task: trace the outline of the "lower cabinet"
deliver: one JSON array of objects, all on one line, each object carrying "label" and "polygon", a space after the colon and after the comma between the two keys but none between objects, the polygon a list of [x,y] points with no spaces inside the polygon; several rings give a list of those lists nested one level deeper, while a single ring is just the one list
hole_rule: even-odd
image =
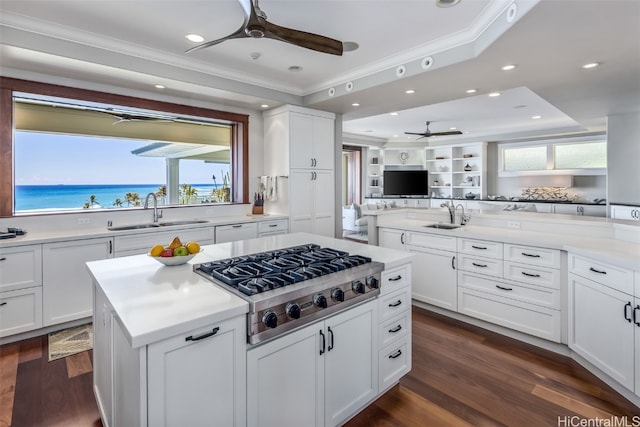
[{"label": "lower cabinet", "polygon": [[250,239],[258,237],[258,227],[256,223],[253,223],[242,223],[219,226],[215,226],[215,244],[241,240]]},{"label": "lower cabinet", "polygon": [[155,426],[246,426],[246,319],[244,315],[229,319],[139,348],[132,348],[117,318],[101,290],[96,288],[95,295],[93,369],[94,391],[104,427]]},{"label": "lower cabinet", "polygon": [[250,349],[247,353],[247,425],[252,426],[333,426],[341,424],[376,396],[378,391],[377,332],[373,326],[376,322],[377,301],[370,301],[318,323],[309,326],[278,339]]},{"label": "lower cabinet", "polygon": [[39,286],[5,292],[0,292],[0,337],[3,337],[40,328],[42,325],[42,287]]},{"label": "lower cabinet", "polygon": [[456,260],[456,253],[425,248],[411,245],[407,245],[407,250],[415,255],[412,267],[413,274],[412,287],[412,297],[417,300],[441,307],[453,311],[457,311],[457,283]]},{"label": "lower cabinet", "polygon": [[86,266],[86,262],[111,258],[113,254],[113,242],[111,238],[99,238],[42,244],[43,262],[43,327],[92,316],[92,281]]}]

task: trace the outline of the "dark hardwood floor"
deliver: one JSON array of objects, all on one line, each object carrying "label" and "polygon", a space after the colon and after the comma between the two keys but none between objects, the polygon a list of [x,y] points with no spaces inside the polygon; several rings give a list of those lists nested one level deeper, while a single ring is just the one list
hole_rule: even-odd
[{"label": "dark hardwood floor", "polygon": [[[413,321],[413,370],[394,387],[348,423],[346,427],[456,426],[565,426],[586,424],[559,423],[559,418],[578,416],[582,419],[608,419],[626,416],[631,427],[634,414],[640,423],[640,408],[635,406],[570,359],[452,319],[414,308]],[[0,346],[0,427],[59,426],[102,426],[92,390],[91,351],[51,362],[47,361],[47,337],[43,336]]]}]

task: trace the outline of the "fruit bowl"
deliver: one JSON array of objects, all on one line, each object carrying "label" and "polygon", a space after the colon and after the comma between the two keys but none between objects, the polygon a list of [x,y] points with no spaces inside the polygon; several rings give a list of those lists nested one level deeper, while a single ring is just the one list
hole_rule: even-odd
[{"label": "fruit bowl", "polygon": [[167,266],[172,266],[181,265],[185,264],[196,256],[200,252],[183,256],[164,257],[158,256],[152,256],[148,253],[147,255],[157,261]]}]

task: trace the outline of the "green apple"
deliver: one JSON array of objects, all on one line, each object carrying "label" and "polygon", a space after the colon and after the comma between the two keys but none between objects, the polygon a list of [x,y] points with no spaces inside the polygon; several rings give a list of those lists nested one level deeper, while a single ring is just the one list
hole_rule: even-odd
[{"label": "green apple", "polygon": [[189,255],[189,253],[186,247],[182,246],[178,247],[173,250],[173,255],[176,256],[185,256]]}]

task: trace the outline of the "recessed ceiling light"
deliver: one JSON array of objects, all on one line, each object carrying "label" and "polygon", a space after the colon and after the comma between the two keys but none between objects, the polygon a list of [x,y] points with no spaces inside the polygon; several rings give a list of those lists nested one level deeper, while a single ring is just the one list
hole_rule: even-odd
[{"label": "recessed ceiling light", "polygon": [[531,118],[535,120],[540,119],[543,117],[540,115],[535,115],[531,117]]},{"label": "recessed ceiling light", "polygon": [[166,87],[163,85],[157,84],[153,86],[156,88],[159,89],[163,89]]},{"label": "recessed ceiling light", "polygon": [[493,92],[488,94],[489,97],[498,97],[502,94],[499,92]]},{"label": "recessed ceiling light", "polygon": [[591,62],[593,63],[588,63],[583,65],[582,68],[585,69],[589,69],[597,67],[601,64],[597,62]]},{"label": "recessed ceiling light", "polygon": [[200,35],[196,34],[189,34],[185,36],[188,40],[192,42],[199,43],[204,41],[204,37]]},{"label": "recessed ceiling light", "polygon": [[448,129],[453,130],[457,130],[457,128],[455,127],[451,127]]},{"label": "recessed ceiling light", "polygon": [[507,71],[512,70],[516,68],[516,65],[512,64],[508,64],[510,65],[506,65],[501,68],[503,71]]},{"label": "recessed ceiling light", "polygon": [[396,138],[400,135],[397,134],[394,134],[393,137]]},{"label": "recessed ceiling light", "polygon": [[295,65],[288,67],[288,69],[289,71],[294,72],[299,72],[303,70],[303,67]]},{"label": "recessed ceiling light", "polygon": [[407,90],[404,92],[407,94],[414,94],[415,92],[415,90],[411,89]]},{"label": "recessed ceiling light", "polygon": [[261,108],[267,108],[270,106],[267,104],[261,104]]},{"label": "recessed ceiling light", "polygon": [[352,106],[357,107],[361,105],[358,103],[352,103]]},{"label": "recessed ceiling light", "polygon": [[443,8],[451,7],[454,6],[460,2],[460,0],[436,0],[436,6]]},{"label": "recessed ceiling light", "polygon": [[397,112],[391,112],[390,115],[393,116],[397,116],[400,114]]},{"label": "recessed ceiling light", "polygon": [[469,94],[476,93],[477,91],[477,89],[469,89],[465,91],[467,92],[465,93]]}]

